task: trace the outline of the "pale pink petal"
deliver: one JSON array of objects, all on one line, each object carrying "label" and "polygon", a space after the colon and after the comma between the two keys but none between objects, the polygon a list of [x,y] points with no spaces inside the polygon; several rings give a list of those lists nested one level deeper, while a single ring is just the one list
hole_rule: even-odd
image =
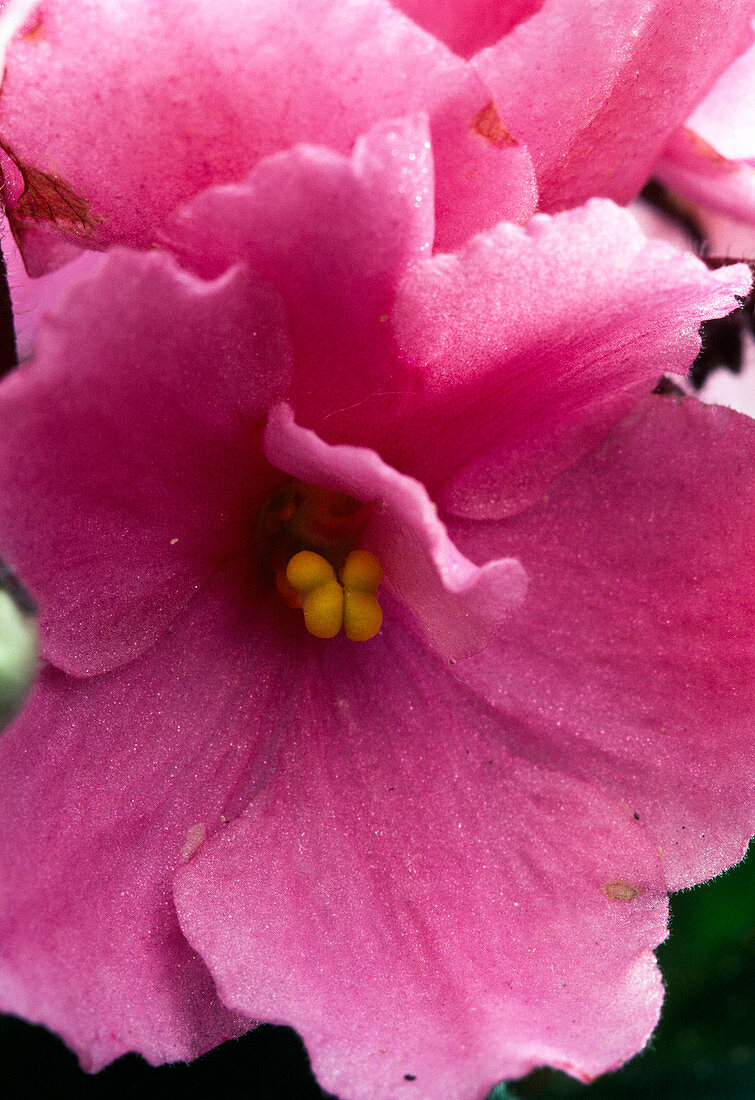
[{"label": "pale pink petal", "polygon": [[37,343],[35,360],[5,380],[0,398],[0,551],[41,603],[43,651],[60,668],[81,675],[102,671],[133,658],[154,641],[220,562],[248,541],[251,504],[263,464],[260,431],[266,405],[284,388],[289,361],[281,305],[274,292],[255,283],[241,264],[208,284],[181,270],[166,255],[118,250],[104,260],[97,274],[72,286],[48,321]]},{"label": "pale pink petal", "polygon": [[91,1071],[134,1049],[153,1063],[190,1059],[250,1026],[219,1002],[209,975],[180,932],[171,897],[170,878],[206,837],[223,828],[233,790],[248,792],[264,771],[269,743],[275,743],[274,714],[283,719],[286,701],[268,697],[261,673],[281,647],[268,651],[257,627],[244,574],[231,571],[218,576],[149,654],[127,668],[82,681],[47,667],[25,711],[0,739],[0,765],[4,784],[0,810],[0,1007],[57,1030]]},{"label": "pale pink petal", "polygon": [[686,125],[727,159],[755,161],[755,121],[753,104],[755,100],[755,44],[731,64],[688,119]]},{"label": "pale pink petal", "polygon": [[495,45],[479,53],[472,62],[491,92],[505,127],[533,153],[541,195],[540,209],[555,210],[579,204],[592,195],[603,195],[624,203],[635,196],[649,176],[671,132],[687,118],[726,67],[752,43],[751,17],[755,12],[751,0],[702,0],[693,4],[670,0],[597,0],[547,0],[539,11]]},{"label": "pale pink petal", "polygon": [[618,427],[603,447],[550,486],[547,498],[531,512],[499,525],[451,524],[455,540],[477,561],[498,553],[516,553],[532,578],[527,600],[488,650],[454,669],[505,713],[543,723],[539,741],[522,735],[516,749],[550,766],[560,766],[601,785],[649,826],[662,850],[669,889],[678,889],[711,877],[741,858],[755,825],[755,424],[747,418],[685,398],[652,397]]},{"label": "pale pink petal", "polygon": [[319,645],[289,643],[278,754],[245,814],[206,843],[176,877],[176,898],[181,928],[208,964],[223,1001],[246,1016],[291,1024],[302,1034],[321,1086],[351,1100],[411,1095],[421,1100],[480,1100],[495,1082],[546,1061],[584,1079],[616,1066],[644,1044],[657,1017],[663,990],[649,950],[664,936],[666,911],[658,856],[642,825],[591,786],[512,757],[507,750],[508,722],[453,679],[447,663],[417,646],[388,610],[382,635],[361,647],[336,638],[326,657]]},{"label": "pale pink petal", "polygon": [[311,431],[295,424],[291,407],[281,404],[271,410],[265,435],[265,453],[272,466],[307,484],[348,494],[358,500],[377,504],[365,530],[364,546],[376,553],[383,567],[386,587],[412,612],[425,638],[445,656],[456,657],[477,651],[496,632],[512,607],[522,601],[526,588],[526,577],[517,560],[505,556],[476,567],[455,549],[423,485],[387,466],[375,451],[347,445],[330,446]]},{"label": "pale pink petal", "polygon": [[106,0],[85,0],[72,6],[64,0],[41,0],[8,47],[0,113],[0,139],[25,176],[27,191],[8,208],[17,232],[41,222],[76,241],[98,246],[113,241],[147,246],[174,208],[210,185],[241,179],[261,157],[305,140],[348,153],[357,136],[379,120],[422,110],[430,112],[438,169],[438,239],[445,248],[502,219],[524,220],[535,208],[536,192],[529,153],[489,129],[487,138],[474,124],[491,97],[471,67],[383,0],[344,4],[341,0],[277,0],[251,5],[245,0],[225,0],[220,18],[215,0],[172,0],[168,4],[131,0],[127,12]]},{"label": "pale pink petal", "polygon": [[755,221],[755,162],[729,160],[691,129],[683,126],[671,136],[660,159],[654,169],[654,175],[670,189],[682,195],[687,199],[723,214],[747,222]]},{"label": "pale pink petal", "polygon": [[100,259],[99,254],[87,251],[76,254],[65,267],[40,278],[30,278],[25,269],[21,256],[4,219],[0,223],[0,239],[6,265],[9,289],[12,302],[19,358],[22,362],[31,357],[44,317],[59,300],[65,287],[80,276],[96,270]]},{"label": "pale pink petal", "polygon": [[460,55],[468,58],[484,47],[493,45],[516,26],[518,22],[528,18],[542,7],[544,0],[390,0],[394,7],[398,8]]},{"label": "pale pink petal", "polygon": [[406,389],[406,368],[396,358],[387,321],[398,283],[410,264],[429,254],[433,239],[433,168],[426,117],[418,117],[379,125],[358,141],[351,159],[324,149],[304,146],[263,160],[242,183],[210,189],[182,210],[166,229],[165,244],[204,278],[217,276],[241,257],[276,287],[285,299],[296,363],[290,398],[304,423],[320,425],[334,410],[349,409],[380,393]]},{"label": "pale pink petal", "polygon": [[728,313],[749,289],[750,271],[741,265],[710,273],[696,258],[644,237],[631,215],[604,200],[594,200],[582,208],[552,217],[537,215],[525,228],[503,225],[473,240],[455,255],[438,255],[412,269],[400,289],[392,319],[399,348],[417,372],[415,405],[404,412],[400,431],[380,448],[390,462],[423,480],[444,508],[479,519],[510,514],[537,501],[553,475],[593,447],[665,371],[686,373],[699,348],[698,326],[703,319]]}]

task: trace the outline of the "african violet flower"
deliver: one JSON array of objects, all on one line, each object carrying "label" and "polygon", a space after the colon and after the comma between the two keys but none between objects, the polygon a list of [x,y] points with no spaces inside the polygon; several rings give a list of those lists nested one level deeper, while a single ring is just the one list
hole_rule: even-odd
[{"label": "african violet flower", "polygon": [[[605,200],[519,228],[501,223],[450,255],[433,255],[432,164],[426,126],[420,118],[374,128],[348,158],[309,146],[263,160],[243,183],[208,190],[170,221],[163,250],[111,250],[95,274],[73,285],[42,331],[35,357],[0,386],[0,547],[39,598],[45,667],[29,703],[0,744],[1,1007],[57,1030],[91,1070],[132,1049],[154,1062],[190,1058],[262,1019],[290,1023],[302,1033],[321,1083],[347,1100],[398,1096],[480,1098],[497,1080],[548,1062],[584,1079],[618,1065],[647,1041],[663,997],[652,949],[666,934],[666,892],[710,876],[740,857],[752,826],[752,518],[755,424],[736,414],[649,392],[662,369],[683,370],[695,355],[699,320],[729,310],[749,283],[741,267],[709,274],[696,259],[644,238],[629,215]],[[382,564],[383,630],[366,642],[310,635],[285,575],[295,553],[310,552],[343,581],[344,560],[359,548]]]},{"label": "african violet flower", "polygon": [[358,134],[383,118],[421,109],[430,113],[436,164],[436,246],[447,250],[503,218],[524,223],[535,209],[558,211],[600,194],[624,203],[637,195],[667,143],[724,71],[752,43],[753,0],[474,0],[235,0],[128,0],[16,0],[8,4],[0,30],[0,46],[7,45],[0,123],[6,203],[29,268],[36,275],[63,261],[73,242],[94,248],[115,242],[149,245],[175,206],[210,184],[237,180],[263,156],[302,141],[317,141],[347,154]]}]

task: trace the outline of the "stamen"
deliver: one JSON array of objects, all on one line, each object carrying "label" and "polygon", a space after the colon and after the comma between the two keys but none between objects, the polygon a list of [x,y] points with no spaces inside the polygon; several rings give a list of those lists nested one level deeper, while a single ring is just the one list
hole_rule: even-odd
[{"label": "stamen", "polygon": [[375,595],[382,578],[382,569],[375,555],[368,551],[356,550],[349,554],[341,572],[341,584],[336,580],[333,566],[322,556],[312,551],[304,550],[294,555],[289,562],[285,574],[286,581],[294,591],[303,609],[306,629],[316,637],[327,638],[334,637],[342,627],[350,640],[359,641],[369,640],[378,633],[382,624],[382,611]]}]

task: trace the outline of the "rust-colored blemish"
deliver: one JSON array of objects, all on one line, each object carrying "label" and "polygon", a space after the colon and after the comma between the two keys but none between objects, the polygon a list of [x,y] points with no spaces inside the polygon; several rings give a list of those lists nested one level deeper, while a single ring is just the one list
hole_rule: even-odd
[{"label": "rust-colored blemish", "polygon": [[517,144],[516,139],[512,137],[504,125],[492,100],[482,108],[474,118],[472,122],[472,130],[498,148],[506,148]]},{"label": "rust-colored blemish", "polygon": [[713,163],[721,164],[727,161],[727,158],[720,153],[696,132],[684,126],[684,136],[689,149],[696,155],[705,159]]},{"label": "rust-colored blemish", "polygon": [[8,211],[9,221],[22,225],[31,221],[50,224],[88,236],[95,234],[97,221],[91,213],[87,202],[77,194],[64,179],[51,173],[46,173],[35,167],[24,163],[7,146],[2,147],[16,165],[23,178],[24,188],[14,208]]},{"label": "rust-colored blemish", "polygon": [[602,886],[602,890],[607,897],[613,900],[628,901],[634,900],[641,896],[642,891],[640,887],[628,883],[620,880],[614,880],[606,883]]},{"label": "rust-colored blemish", "polygon": [[41,14],[37,13],[36,17],[29,27],[19,35],[19,41],[27,43],[39,43],[44,40],[45,36],[44,31],[44,24]]}]

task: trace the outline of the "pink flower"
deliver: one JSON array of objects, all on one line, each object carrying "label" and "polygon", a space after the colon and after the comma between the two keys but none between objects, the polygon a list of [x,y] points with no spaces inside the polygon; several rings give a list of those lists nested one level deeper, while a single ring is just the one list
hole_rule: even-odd
[{"label": "pink flower", "polygon": [[[375,127],[348,158],[310,146],[262,160],[243,183],[208,190],[169,222],[162,251],[111,250],[95,274],[73,285],[44,328],[34,359],[0,386],[0,550],[39,598],[46,665],[29,705],[0,743],[1,1006],[57,1030],[91,1070],[132,1049],[155,1063],[192,1057],[259,1020],[287,1021],[302,1033],[321,1083],[347,1100],[392,1098],[411,1076],[414,1097],[480,1098],[499,1079],[547,1062],[586,1080],[621,1063],[647,1041],[663,996],[652,949],[666,933],[666,893],[714,874],[740,857],[752,827],[752,517],[755,426],[748,418],[686,400],[647,395],[662,370],[683,371],[695,355],[700,319],[725,313],[749,284],[741,267],[709,274],[696,259],[644,239],[629,215],[604,200],[520,228],[502,223],[449,255],[433,255],[433,174],[426,128],[418,119]],[[368,642],[314,638],[276,589],[275,575],[302,546],[334,560],[358,543],[380,557],[383,630]]]},{"label": "pink flower", "polygon": [[698,106],[685,125],[673,133],[655,173],[670,187],[705,207],[755,226],[755,127],[752,104],[755,99],[755,46],[751,46],[724,73],[706,98]]},{"label": "pink flower", "polygon": [[600,194],[623,203],[636,196],[668,143],[724,71],[752,43],[753,0],[511,0],[401,0],[269,0],[251,5],[244,0],[173,0],[168,4],[131,0],[127,11],[108,0],[14,0],[0,25],[0,46],[7,43],[0,121],[6,203],[29,270],[36,275],[63,262],[75,245],[151,244],[176,205],[212,184],[239,180],[260,158],[300,141],[318,142],[348,154],[357,135],[381,119],[418,110],[429,111],[436,162],[436,247],[447,250],[502,219],[524,223],[534,210],[558,211]]}]

